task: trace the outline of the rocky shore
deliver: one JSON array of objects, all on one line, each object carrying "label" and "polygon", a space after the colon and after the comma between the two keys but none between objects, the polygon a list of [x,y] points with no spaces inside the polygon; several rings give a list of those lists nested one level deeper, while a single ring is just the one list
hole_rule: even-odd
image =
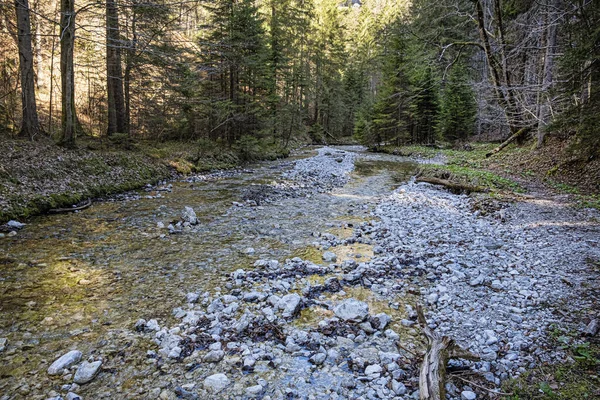
[{"label": "rocky shore", "polygon": [[[452,377],[446,385],[448,400],[486,399],[499,392],[503,382],[547,363],[573,363],[565,349],[554,347],[548,337],[555,327],[581,333],[591,318],[597,318],[598,292],[588,289],[597,279],[588,261],[600,259],[600,216],[596,210],[575,209],[553,199],[534,198],[512,203],[495,202],[491,212],[480,214],[477,198],[454,194],[425,183],[405,182],[392,191],[379,186],[378,176],[371,177],[374,189],[340,190],[351,185],[356,161],[367,156],[353,149],[321,148],[316,156],[297,161],[275,181],[247,186],[223,215],[249,231],[286,243],[311,242],[314,255],[282,258],[259,256],[266,251],[248,240],[235,246],[248,260],[234,269],[218,272],[218,285],[209,287],[203,282],[185,282],[190,289],[169,317],[145,314],[129,327],[116,327],[98,349],[87,353],[81,349],[63,349],[43,369],[54,385],[43,398],[74,400],[78,398],[253,399],[419,399],[418,374],[426,343],[417,322],[415,304],[423,304],[429,326],[480,357],[480,361],[451,360]],[[155,240],[165,241],[210,235],[212,229],[191,205],[180,211],[179,221],[157,222]],[[343,211],[336,229],[306,232],[306,221],[325,217],[331,208]],[[127,368],[138,383],[126,387],[118,373]],[[34,390],[23,384],[18,392],[24,396],[45,391],[40,382]],[[0,351],[16,352],[12,343],[0,337]],[[170,185],[164,185],[164,190],[151,198],[154,202],[172,194]],[[216,175],[188,179],[188,184],[223,178]],[[304,204],[304,210],[289,210]],[[2,400],[17,398],[7,394]]]},{"label": "rocky shore", "polygon": [[[294,257],[280,264],[277,260],[260,260],[229,275],[224,287],[212,292],[188,293],[187,304],[173,311],[181,323],[165,328],[155,320],[139,320],[135,329],[153,339],[157,347],[147,355],[155,363],[180,362],[203,379],[176,384],[175,393],[188,398],[365,398],[418,398],[418,354],[424,351],[412,304],[425,303],[430,327],[452,338],[481,357],[481,362],[453,361],[453,367],[469,369],[483,376],[492,394],[502,382],[546,362],[570,362],[563,351],[547,347],[547,332],[553,324],[567,322],[555,310],[568,313],[592,308],[597,299],[580,295],[586,276],[586,259],[600,257],[598,224],[579,223],[593,220],[593,211],[578,211],[542,200],[506,205],[485,218],[474,211],[472,198],[454,195],[430,185],[409,182],[378,202],[371,221],[358,225],[350,238],[341,239],[329,234],[318,238],[322,250],[357,243],[372,245],[375,256],[367,262],[337,261],[334,253],[325,250],[320,264]],[[353,167],[354,153],[324,148],[318,156],[299,162],[288,175],[307,193],[307,188],[315,192],[345,184]],[[390,329],[391,314],[373,312],[367,303],[348,296],[346,292],[358,287],[368,290],[403,318],[395,323],[400,329]],[[472,399],[489,395],[477,387],[449,383],[446,388],[450,399]],[[319,310],[322,317],[303,325],[297,322],[305,310]],[[569,327],[583,331],[585,325],[582,321]]]}]

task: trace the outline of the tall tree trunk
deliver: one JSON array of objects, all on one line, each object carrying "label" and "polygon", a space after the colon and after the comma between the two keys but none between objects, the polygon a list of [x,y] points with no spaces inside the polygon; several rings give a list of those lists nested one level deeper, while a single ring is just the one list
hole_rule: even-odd
[{"label": "tall tree trunk", "polygon": [[137,46],[137,15],[135,5],[132,10],[131,31],[132,38],[127,49],[124,76],[124,89],[126,128],[126,132],[130,134],[131,132],[131,73],[133,69]]},{"label": "tall tree trunk", "polygon": [[495,55],[490,42],[490,38],[486,26],[484,12],[482,4],[480,0],[474,0],[476,11],[476,17],[480,38],[487,62],[489,73],[497,100],[503,111],[512,134],[516,133],[519,129],[517,106],[513,94],[513,89],[510,80],[505,52],[506,43],[504,41],[504,28],[502,24],[501,9],[499,0],[494,0],[494,6],[498,28],[501,51],[502,62],[499,62]]},{"label": "tall tree trunk", "polygon": [[61,30],[60,42],[61,46],[61,55],[60,59],[61,71],[61,92],[62,114],[61,120],[62,130],[60,143],[68,147],[73,147],[75,143],[77,120],[75,110],[74,62],[73,61],[75,30],[75,21],[74,0],[61,0],[61,18],[60,22]]},{"label": "tall tree trunk", "polygon": [[40,1],[38,0],[35,5],[35,11],[36,9],[35,17],[35,34],[36,38],[35,42],[36,56],[36,86],[39,90],[44,81],[44,76],[42,66],[42,44],[41,19],[40,15],[41,9]]},{"label": "tall tree trunk", "polygon": [[127,133],[127,128],[124,96],[123,91],[123,77],[121,63],[121,52],[120,33],[118,19],[118,13],[116,0],[106,0],[106,24],[107,46],[106,52],[107,74],[108,112],[108,124],[107,133],[109,136],[115,133]]},{"label": "tall tree trunk", "polygon": [[28,0],[15,0],[15,5],[17,22],[18,38],[19,59],[20,63],[21,87],[22,107],[22,124],[19,136],[28,138],[32,140],[41,132],[36,106],[35,89],[32,43],[31,38],[31,29]]},{"label": "tall tree trunk", "polygon": [[554,58],[556,50],[557,38],[557,24],[556,20],[557,14],[557,10],[559,5],[557,0],[553,0],[546,3],[547,21],[546,47],[545,51],[543,72],[540,96],[538,101],[539,111],[537,133],[537,147],[540,148],[543,144],[547,125],[550,118],[551,99],[548,92],[553,83],[554,62]]}]

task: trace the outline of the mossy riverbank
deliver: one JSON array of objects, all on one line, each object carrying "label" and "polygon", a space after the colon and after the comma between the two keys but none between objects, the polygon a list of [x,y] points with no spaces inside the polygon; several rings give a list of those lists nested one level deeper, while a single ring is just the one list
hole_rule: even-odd
[{"label": "mossy riverbank", "polygon": [[301,145],[293,142],[287,147],[251,139],[243,140],[235,146],[229,147],[205,141],[155,143],[151,142],[120,142],[81,138],[78,149],[65,149],[48,140],[32,142],[17,140],[7,140],[0,143],[0,224],[12,219],[22,219],[46,212],[51,209],[71,206],[89,198],[96,198],[136,189],[176,176],[219,169],[233,168],[249,161],[283,158],[289,156],[289,148]]}]

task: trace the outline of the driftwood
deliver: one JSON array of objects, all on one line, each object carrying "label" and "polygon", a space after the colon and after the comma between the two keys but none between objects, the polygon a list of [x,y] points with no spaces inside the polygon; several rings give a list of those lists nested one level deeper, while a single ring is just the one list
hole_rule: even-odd
[{"label": "driftwood", "polygon": [[484,188],[455,182],[450,181],[442,179],[431,177],[427,177],[420,176],[416,177],[416,182],[423,182],[446,187],[452,191],[456,193],[460,193],[483,192],[487,192],[488,190]]},{"label": "driftwood", "polygon": [[512,135],[505,141],[491,151],[486,154],[486,158],[487,158],[499,152],[507,146],[513,142],[529,133],[532,129],[533,128],[532,126],[528,126],[520,129]]},{"label": "driftwood", "polygon": [[479,356],[461,348],[451,338],[439,334],[433,331],[427,324],[421,304],[417,304],[416,309],[420,328],[426,337],[428,343],[428,347],[421,366],[419,382],[419,396],[420,400],[445,400],[445,388],[446,366],[449,359],[455,358],[459,358],[471,360],[479,360]]},{"label": "driftwood", "polygon": [[72,212],[82,210],[89,208],[92,204],[92,200],[88,199],[83,205],[75,207],[63,208],[50,209],[48,212],[52,214],[56,214]]}]

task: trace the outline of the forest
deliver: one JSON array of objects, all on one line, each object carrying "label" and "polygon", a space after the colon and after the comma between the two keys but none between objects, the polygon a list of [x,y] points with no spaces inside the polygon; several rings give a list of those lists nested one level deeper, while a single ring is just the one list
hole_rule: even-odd
[{"label": "forest", "polygon": [[368,146],[465,142],[474,137],[484,140],[533,139],[542,147],[547,133],[572,140],[585,157],[596,157],[600,148],[599,122],[600,36],[600,5],[592,0],[445,0],[437,1],[347,0],[274,0],[152,1],[139,0],[75,1],[16,0],[0,2],[2,13],[0,73],[0,131],[3,138],[24,137],[33,140],[46,135],[64,146],[75,146],[79,137],[125,137],[161,141],[173,139],[205,140],[200,146],[240,144],[244,147],[270,143],[285,146],[298,137],[317,143],[347,142],[354,139]]}]

